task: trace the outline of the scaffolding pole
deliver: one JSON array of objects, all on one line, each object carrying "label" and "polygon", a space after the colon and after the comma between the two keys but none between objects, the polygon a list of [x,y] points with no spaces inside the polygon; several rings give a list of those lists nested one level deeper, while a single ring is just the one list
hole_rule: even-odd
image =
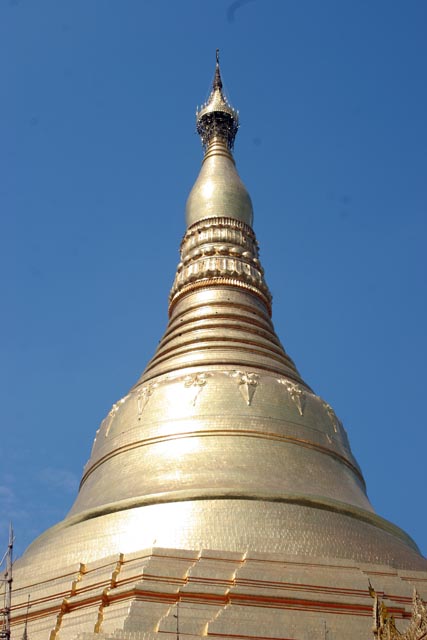
[{"label": "scaffolding pole", "polygon": [[10,640],[11,634],[10,628],[11,616],[12,583],[13,579],[12,575],[13,557],[13,544],[14,540],[12,523],[9,528],[9,542],[7,551],[5,555],[6,561],[6,571],[2,580],[5,584],[5,597],[4,606],[2,611],[3,615],[3,627],[0,632],[0,640]]}]

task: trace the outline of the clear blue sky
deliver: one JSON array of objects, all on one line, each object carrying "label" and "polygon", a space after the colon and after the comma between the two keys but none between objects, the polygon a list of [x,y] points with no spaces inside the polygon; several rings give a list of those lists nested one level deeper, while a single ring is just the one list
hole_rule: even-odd
[{"label": "clear blue sky", "polygon": [[216,46],[220,48],[225,89],[242,118],[235,151],[239,171],[251,194],[262,261],[274,299],[273,316],[277,332],[307,382],[333,406],[345,425],[377,512],[407,530],[427,554],[426,475],[426,331],[427,3],[423,0],[269,0],[230,2],[130,0],[0,0],[0,108],[1,316],[2,463],[0,469],[0,546],[5,546],[7,519],[14,520],[18,553],[42,530],[63,518],[71,504],[98,425],[113,404],[136,381],[155,348],[167,323],[167,298],[178,260],[178,246],[184,230],[184,202],[199,169],[202,153],[194,122],[195,107],[206,99],[213,73]]}]

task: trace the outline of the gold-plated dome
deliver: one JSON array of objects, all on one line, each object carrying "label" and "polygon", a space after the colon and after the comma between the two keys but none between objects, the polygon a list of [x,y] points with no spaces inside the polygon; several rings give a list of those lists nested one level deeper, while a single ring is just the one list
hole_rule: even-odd
[{"label": "gold-plated dome", "polygon": [[424,570],[427,566],[413,541],[401,530],[375,514],[366,494],[363,475],[351,452],[345,429],[328,403],[314,393],[303,380],[278,339],[271,320],[271,298],[260,263],[249,197],[238,177],[230,151],[234,137],[215,129],[217,114],[235,120],[235,112],[223,101],[218,62],[211,98],[197,116],[207,147],[203,167],[187,203],[188,227],[181,246],[181,256],[170,298],[170,321],[161,342],[137,384],[114,405],[98,430],[75,503],[65,520],[35,541],[21,561],[21,567],[37,567],[54,553],[59,563],[90,562],[118,552],[127,553],[156,544],[166,548],[241,550],[330,558]]}]

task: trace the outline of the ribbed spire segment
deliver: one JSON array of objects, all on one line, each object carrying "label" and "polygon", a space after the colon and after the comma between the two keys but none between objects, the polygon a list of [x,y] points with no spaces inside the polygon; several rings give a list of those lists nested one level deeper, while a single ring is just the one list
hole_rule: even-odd
[{"label": "ribbed spire segment", "polygon": [[232,218],[211,218],[192,225],[188,230],[181,245],[181,260],[178,265],[177,272],[170,296],[170,312],[181,297],[191,291],[209,286],[228,285],[253,293],[265,306],[270,316],[272,297],[264,278],[264,272],[259,259],[258,246],[255,235],[251,227]]}]

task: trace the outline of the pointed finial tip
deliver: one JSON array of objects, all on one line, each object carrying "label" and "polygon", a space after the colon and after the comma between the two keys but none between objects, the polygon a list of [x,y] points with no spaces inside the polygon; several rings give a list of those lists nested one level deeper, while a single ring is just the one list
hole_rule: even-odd
[{"label": "pointed finial tip", "polygon": [[216,62],[215,71],[212,84],[212,90],[208,99],[196,113],[197,130],[202,139],[202,143],[206,150],[209,141],[215,136],[225,139],[229,149],[233,149],[234,139],[238,129],[238,113],[230,105],[224,94],[219,62],[219,50],[217,47],[216,52]]},{"label": "pointed finial tip", "polygon": [[213,90],[218,89],[222,92],[222,83],[220,71],[219,60],[219,50],[217,47],[216,52],[216,62],[215,73],[213,83]]}]

